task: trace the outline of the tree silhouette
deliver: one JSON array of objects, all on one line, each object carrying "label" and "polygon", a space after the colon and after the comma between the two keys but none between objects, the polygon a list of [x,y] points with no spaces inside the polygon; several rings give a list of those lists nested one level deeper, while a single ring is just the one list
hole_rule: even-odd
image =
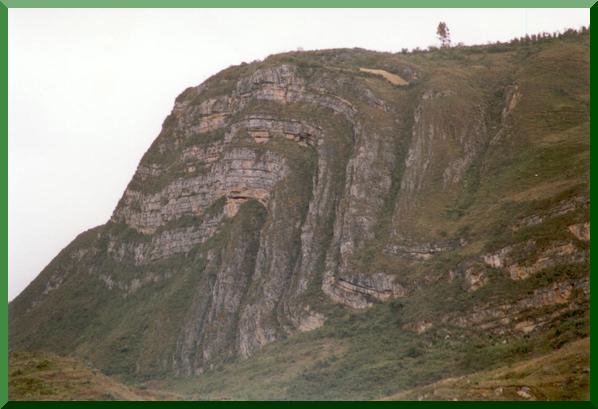
[{"label": "tree silhouette", "polygon": [[441,42],[441,46],[444,47],[450,47],[451,43],[450,35],[450,31],[446,23],[441,21],[438,25],[437,30],[437,36],[438,38]]}]

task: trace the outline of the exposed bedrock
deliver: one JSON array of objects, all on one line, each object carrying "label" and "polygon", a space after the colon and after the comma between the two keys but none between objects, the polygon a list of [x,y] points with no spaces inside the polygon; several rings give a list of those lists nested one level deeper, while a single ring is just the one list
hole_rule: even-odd
[{"label": "exposed bedrock", "polygon": [[[438,325],[477,326],[510,333],[533,332],[587,295],[583,269],[589,264],[589,205],[577,172],[567,180],[557,171],[543,172],[516,167],[527,163],[516,155],[522,152],[529,163],[559,144],[553,127],[541,135],[547,140],[522,145],[531,131],[517,133],[518,121],[550,109],[530,103],[529,80],[519,78],[519,67],[464,66],[452,71],[445,68],[454,62],[448,58],[433,69],[404,61],[402,56],[356,50],[273,56],[268,60],[229,68],[179,95],[159,134],[143,158],[108,222],[80,235],[54,259],[10,306],[10,348],[46,349],[83,356],[108,373],[131,374],[141,377],[167,373],[195,376],[230,360],[248,358],[268,343],[324,326],[337,309],[362,310],[387,301],[397,305],[437,286],[450,286],[473,300],[499,282],[511,289],[530,284],[530,290],[507,301],[471,304],[467,311],[401,323],[400,328],[420,334]],[[525,311],[553,307],[554,317],[527,318]],[[376,72],[398,75],[406,82],[394,85]],[[534,279],[543,286],[531,288]]]}]

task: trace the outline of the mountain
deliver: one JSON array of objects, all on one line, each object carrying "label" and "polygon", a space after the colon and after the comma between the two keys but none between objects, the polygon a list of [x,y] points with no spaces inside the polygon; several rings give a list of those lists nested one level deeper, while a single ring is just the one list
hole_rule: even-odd
[{"label": "mountain", "polygon": [[159,135],[144,156],[108,223],[83,232],[57,256],[9,306],[9,347],[11,351],[45,351],[82,358],[106,373],[132,382],[161,380],[189,393],[212,397],[287,399],[377,399],[446,378],[493,368],[548,353],[589,334],[589,32],[570,32],[559,37],[502,44],[393,54],[352,49],[281,53],[261,61],[230,67],[180,94]]}]

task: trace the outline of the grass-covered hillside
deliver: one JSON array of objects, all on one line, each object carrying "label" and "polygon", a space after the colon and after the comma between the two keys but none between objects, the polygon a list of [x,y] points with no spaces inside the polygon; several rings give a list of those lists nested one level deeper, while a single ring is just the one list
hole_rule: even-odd
[{"label": "grass-covered hillside", "polygon": [[172,393],[149,390],[146,386],[140,385],[133,387],[118,382],[104,375],[96,369],[74,358],[62,357],[49,353],[40,353],[21,352],[9,354],[9,373],[8,396],[9,400],[48,400],[52,401],[59,400],[177,400],[181,397]]},{"label": "grass-covered hillside", "polygon": [[[589,29],[560,36],[473,47],[454,47],[394,54],[355,49],[291,52],[228,68],[178,96],[159,136],[147,151],[108,223],[81,234],[46,267],[32,284],[9,305],[9,342],[11,351],[48,351],[85,360],[115,379],[199,399],[367,399],[436,397],[450,399],[574,399],[587,397],[586,366],[589,330],[589,118]],[[479,394],[464,389],[463,381],[486,385]],[[556,360],[561,353],[575,358],[575,366]],[[488,392],[495,383],[505,391],[498,397]],[[535,371],[541,365],[551,376]]]}]

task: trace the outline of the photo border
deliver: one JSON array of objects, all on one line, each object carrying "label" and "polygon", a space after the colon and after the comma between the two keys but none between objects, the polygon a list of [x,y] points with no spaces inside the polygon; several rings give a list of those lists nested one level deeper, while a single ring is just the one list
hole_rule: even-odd
[{"label": "photo border", "polygon": [[[90,0],[83,1],[71,0],[5,0],[0,2],[0,88],[0,151],[1,159],[0,174],[2,197],[0,210],[3,214],[0,261],[4,267],[4,277],[0,297],[8,298],[8,28],[9,8],[590,8],[590,26],[592,20],[598,21],[598,8],[593,0],[475,0],[312,0],[288,0],[284,2],[269,0]],[[8,304],[0,304],[0,351],[5,351],[0,363],[0,407],[17,408],[43,407],[48,408],[60,408],[77,406],[96,407],[151,407],[200,405],[204,407],[273,407],[283,402],[229,401],[202,401],[198,402],[158,401],[127,402],[121,401],[49,402],[8,401]],[[449,407],[472,408],[476,407],[493,408],[592,408],[598,409],[598,384],[590,382],[590,401],[506,401],[442,402],[438,401],[416,402],[399,401],[325,402],[284,402],[284,406],[297,408],[340,407],[364,407],[369,404],[384,407],[442,408]],[[590,381],[593,369],[598,370],[598,356],[591,351],[598,351],[598,339],[590,338]],[[590,303],[590,329],[598,323],[597,308]],[[590,127],[590,156],[594,153],[595,145],[591,143],[595,130]],[[592,284],[596,273],[590,264],[590,299]],[[590,83],[590,94],[597,92],[598,82]],[[590,49],[590,60],[598,57],[598,51]],[[590,166],[590,181],[595,177],[596,167]],[[590,115],[598,109],[590,104]],[[594,200],[590,182],[590,203]],[[590,246],[590,260],[596,253]],[[596,213],[591,207],[590,220]],[[597,34],[590,32],[591,40]]]}]

